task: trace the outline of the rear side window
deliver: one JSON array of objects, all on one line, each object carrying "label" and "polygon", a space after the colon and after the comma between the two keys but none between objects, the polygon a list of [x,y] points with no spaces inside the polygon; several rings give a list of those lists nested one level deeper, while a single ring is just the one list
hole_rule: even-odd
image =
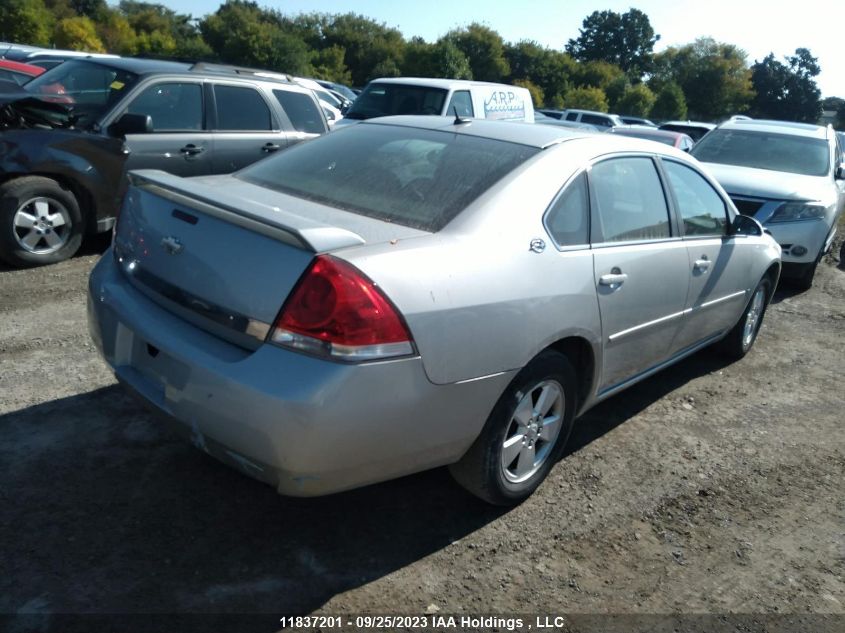
[{"label": "rear side window", "polygon": [[663,189],[651,158],[632,157],[607,160],[593,166],[590,177],[598,208],[599,227],[604,241],[608,242],[661,239],[670,237],[670,228],[668,210]]},{"label": "rear side window", "polygon": [[569,121],[576,121],[579,114],[575,113],[568,113],[566,116],[566,120]]},{"label": "rear side window", "polygon": [[201,130],[203,126],[203,113],[202,86],[197,83],[164,83],[151,86],[143,90],[140,95],[132,101],[127,110],[130,113],[151,115],[154,132]]},{"label": "rear side window", "polygon": [[670,161],[664,161],[663,163],[680,210],[683,221],[685,235],[691,236],[724,235],[726,231],[727,221],[726,208],[722,199],[709,183],[701,176],[689,167]]},{"label": "rear side window", "polygon": [[610,121],[605,117],[595,115],[587,114],[582,114],[581,122],[603,127],[610,127],[611,125]]},{"label": "rear side window", "polygon": [[288,149],[239,172],[236,177],[278,191],[370,217],[428,231],[438,231],[499,180],[538,152],[537,148],[519,144],[441,131],[373,124],[364,124],[345,128]]},{"label": "rear side window", "polygon": [[264,100],[258,92],[252,88],[220,85],[215,85],[214,90],[217,112],[217,129],[225,131],[263,131],[272,129],[272,120],[269,108]]},{"label": "rear side window", "polygon": [[455,115],[457,109],[457,115],[460,116],[474,117],[474,112],[470,92],[468,91],[457,91],[454,92],[447,108],[446,115]]},{"label": "rear side window", "polygon": [[325,128],[322,115],[318,107],[308,95],[298,92],[283,90],[274,90],[273,94],[287,115],[295,129],[300,132],[321,134],[325,132]]},{"label": "rear side window", "polygon": [[589,243],[589,206],[588,189],[585,174],[582,173],[566,187],[550,207],[545,220],[547,229],[557,245],[562,247]]}]

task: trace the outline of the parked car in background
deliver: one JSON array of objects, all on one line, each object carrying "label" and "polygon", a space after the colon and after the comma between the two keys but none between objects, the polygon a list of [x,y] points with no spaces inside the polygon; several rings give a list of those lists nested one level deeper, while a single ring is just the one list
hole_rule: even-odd
[{"label": "parked car in background", "polygon": [[354,102],[358,95],[353,89],[343,84],[324,80],[315,80],[323,87],[338,93],[351,103]]},{"label": "parked car in background", "polygon": [[483,119],[533,122],[534,110],[530,93],[525,88],[502,84],[461,80],[422,78],[389,78],[373,80],[365,88],[346,113],[342,126],[358,121],[382,116],[415,114],[469,117]]},{"label": "parked car in background", "polygon": [[621,118],[617,115],[585,110],[569,109],[565,109],[561,119],[572,122],[587,123],[601,129],[607,129],[624,124]]},{"label": "parked car in background", "polygon": [[556,126],[564,128],[577,129],[593,132],[605,131],[593,125],[557,119],[535,111],[535,118],[534,123],[539,124],[543,124]]},{"label": "parked car in background", "polygon": [[695,145],[691,154],[705,165],[726,190],[740,212],[756,218],[772,233],[782,248],[784,277],[800,288],[807,290],[812,284],[818,262],[831,245],[836,234],[837,222],[845,204],[845,168],[842,150],[832,129],[808,124],[761,120],[734,120],[723,123]]},{"label": "parked car in background", "polygon": [[611,133],[656,141],[674,147],[683,151],[688,152],[692,149],[694,142],[692,138],[686,134],[653,128],[639,126],[617,126],[609,130]]},{"label": "parked car in background", "polygon": [[28,64],[8,60],[4,59],[0,59],[0,80],[13,82],[18,85],[22,85],[44,72],[44,68]]},{"label": "parked car in background", "polygon": [[29,64],[48,69],[58,65],[67,60],[87,58],[98,59],[115,59],[120,56],[111,54],[69,50],[43,48],[4,42],[0,42],[0,58]]},{"label": "parked car in background", "polygon": [[716,127],[716,125],[711,123],[692,121],[669,121],[658,126],[658,129],[663,130],[677,132],[686,134],[692,138],[697,143],[703,136]]},{"label": "parked car in background", "polygon": [[624,124],[629,125],[637,125],[650,127],[655,128],[659,127],[655,123],[648,119],[639,117],[623,115],[619,115]]},{"label": "parked car in background", "polygon": [[[254,72],[228,67],[125,58],[71,60],[49,70],[23,86],[18,94],[7,95],[1,142],[17,151],[0,152],[0,258],[16,266],[53,263],[69,257],[78,249],[84,235],[111,229],[123,189],[122,168],[160,168],[183,177],[231,172],[303,140],[325,133],[329,129],[313,91],[280,79],[260,76]],[[129,153],[109,166],[90,157],[107,145],[110,155],[125,145]],[[61,229],[53,230],[41,225],[41,219],[61,217]],[[44,102],[58,107],[45,110]]]},{"label": "parked car in background", "polygon": [[539,112],[548,117],[560,120],[564,116],[564,111],[562,110],[549,109],[543,108],[545,109],[540,109],[535,111],[535,116],[537,112]]},{"label": "parked car in background", "polygon": [[657,143],[542,125],[422,116],[375,119],[338,130],[230,175],[185,180],[153,169],[134,172],[111,247],[93,270],[89,283],[89,324],[95,344],[121,382],[181,425],[202,450],[292,496],[325,494],[448,464],[459,483],[481,498],[496,504],[518,504],[540,484],[564,449],[576,414],[705,346],[717,343],[734,358],[749,352],[778,279],[780,249],[754,219],[737,214],[723,190],[688,155]]}]

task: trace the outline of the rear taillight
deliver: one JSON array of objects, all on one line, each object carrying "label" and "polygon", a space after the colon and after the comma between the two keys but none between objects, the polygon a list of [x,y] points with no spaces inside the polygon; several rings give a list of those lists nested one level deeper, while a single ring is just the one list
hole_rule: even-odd
[{"label": "rear taillight", "polygon": [[381,359],[412,354],[414,350],[411,335],[399,312],[376,285],[354,266],[331,256],[317,256],[299,281],[283,306],[269,335],[269,341],[282,346],[339,360],[354,361]]}]

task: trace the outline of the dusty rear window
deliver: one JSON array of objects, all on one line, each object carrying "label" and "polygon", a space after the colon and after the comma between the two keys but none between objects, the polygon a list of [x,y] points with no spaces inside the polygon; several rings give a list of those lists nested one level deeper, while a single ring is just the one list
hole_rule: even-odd
[{"label": "dusty rear window", "polygon": [[537,148],[514,143],[445,132],[397,126],[359,124],[298,145],[238,172],[237,177],[252,183],[370,217],[428,231],[438,231],[499,180],[538,152]]}]

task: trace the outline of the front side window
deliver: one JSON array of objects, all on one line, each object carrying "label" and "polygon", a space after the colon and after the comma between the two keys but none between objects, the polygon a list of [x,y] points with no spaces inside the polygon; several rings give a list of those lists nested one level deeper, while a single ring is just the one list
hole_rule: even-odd
[{"label": "front side window", "polygon": [[572,182],[568,185],[553,203],[548,212],[545,220],[547,229],[556,243],[561,247],[585,244],[589,243],[589,199],[586,175],[582,173]]},{"label": "front side window", "polygon": [[273,90],[273,94],[287,115],[293,126],[298,132],[321,134],[325,132],[325,127],[321,113],[314,101],[308,95],[298,92],[287,90]]},{"label": "front side window", "polygon": [[671,236],[668,209],[662,187],[654,165],[650,158],[633,157],[607,160],[593,166],[589,178],[595,194],[599,227],[603,241],[612,242],[663,239]]},{"label": "front side window", "polygon": [[455,91],[453,94],[447,109],[446,115],[456,115],[463,117],[474,117],[474,112],[470,92],[462,90],[460,91]]},{"label": "front side window", "polygon": [[153,132],[197,131],[203,129],[203,111],[202,86],[198,83],[163,83],[151,86],[143,90],[129,105],[127,112],[135,114],[150,115],[153,125]]},{"label": "front side window", "polygon": [[374,82],[368,85],[346,113],[346,118],[353,119],[364,119],[392,115],[438,115],[442,113],[447,93],[445,89],[399,84]]},{"label": "front side window", "polygon": [[664,167],[679,207],[683,222],[684,234],[688,236],[720,236],[726,233],[727,222],[726,207],[724,201],[708,182],[691,168],[672,161],[664,161]]},{"label": "front side window", "polygon": [[829,171],[829,146],[827,140],[769,132],[720,129],[713,131],[695,145],[690,153],[700,161],[792,173],[811,176],[827,176]]},{"label": "front side window", "polygon": [[281,192],[366,216],[432,232],[439,230],[503,177],[540,151],[535,147],[467,135],[397,126],[364,124],[345,128],[288,149],[239,172],[235,177]]},{"label": "front side window", "polygon": [[223,131],[261,131],[272,130],[272,117],[268,106],[260,94],[254,89],[246,87],[219,85],[214,85],[214,92],[217,111],[217,129]]}]

